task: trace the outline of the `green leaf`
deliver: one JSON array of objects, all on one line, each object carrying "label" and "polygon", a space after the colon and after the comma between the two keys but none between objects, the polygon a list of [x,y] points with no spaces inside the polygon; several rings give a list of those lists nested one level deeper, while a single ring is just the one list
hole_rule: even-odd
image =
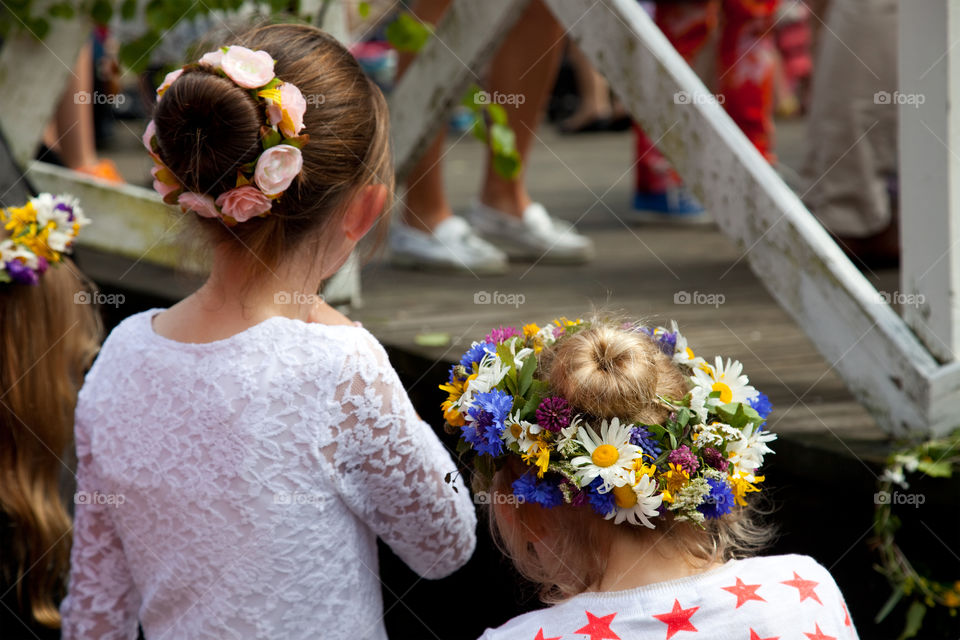
[{"label": "green leaf", "polygon": [[386,27],[385,35],[389,43],[397,50],[403,52],[416,52],[420,51],[432,34],[432,28],[421,22],[408,12],[401,12],[395,20]]},{"label": "green leaf", "polygon": [[918,470],[929,476],[934,477],[947,478],[952,476],[952,463],[948,460],[933,460],[921,459],[918,463]]},{"label": "green leaf", "polygon": [[490,103],[485,106],[492,122],[497,125],[508,126],[508,117],[504,108],[499,104]]},{"label": "green leaf", "polygon": [[532,421],[535,417],[535,413],[543,398],[549,395],[549,384],[541,380],[533,380],[531,384],[527,399],[520,416],[522,420]]},{"label": "green leaf", "polygon": [[64,19],[69,19],[73,18],[75,13],[73,5],[68,2],[62,2],[51,5],[48,9],[48,15],[53,18]]},{"label": "green leaf", "polygon": [[121,17],[125,20],[133,20],[136,14],[137,4],[137,0],[124,0],[122,4],[120,9]]},{"label": "green leaf", "polygon": [[493,155],[493,167],[497,174],[503,178],[509,180],[513,180],[518,176],[522,167],[522,162],[519,153],[515,151],[511,154],[503,155]]},{"label": "green leaf", "polygon": [[677,423],[681,428],[686,427],[692,416],[692,412],[688,408],[684,407],[677,411]]},{"label": "green leaf", "polygon": [[497,155],[508,155],[516,150],[515,141],[516,139],[513,130],[508,126],[495,123],[490,126],[490,149]]},{"label": "green leaf", "polygon": [[137,73],[145,70],[150,61],[149,53],[159,41],[160,37],[157,32],[150,30],[141,36],[131,41],[121,44],[119,55],[121,63],[132,72]]},{"label": "green leaf", "polygon": [[761,417],[754,409],[743,403],[728,403],[717,408],[713,411],[726,423],[735,428],[740,429],[750,423],[758,423],[762,421]]},{"label": "green leaf", "polygon": [[481,109],[479,101],[476,98],[477,94],[482,93],[483,89],[476,84],[472,84],[468,89],[461,100],[461,105],[468,108],[476,114]]},{"label": "green leaf", "polygon": [[898,640],[905,640],[915,637],[921,628],[922,624],[927,608],[921,601],[915,600],[908,609],[906,616],[906,624]]},{"label": "green leaf", "polygon": [[267,128],[267,129],[262,136],[261,141],[264,150],[282,143],[282,137],[279,132],[271,128]]},{"label": "green leaf", "polygon": [[535,356],[531,355],[526,358],[518,376],[518,393],[521,395],[525,395],[530,388],[537,365],[537,360]]},{"label": "green leaf", "polygon": [[95,23],[102,24],[107,24],[110,20],[113,14],[113,8],[112,3],[108,0],[95,0],[92,6],[90,13],[92,19]]},{"label": "green leaf", "polygon": [[890,613],[903,597],[904,593],[902,585],[899,585],[893,592],[876,616],[874,622],[877,624],[881,623]]},{"label": "green leaf", "polygon": [[49,32],[50,28],[50,24],[49,21],[41,17],[37,17],[31,18],[29,17],[24,20],[30,33],[36,38],[40,40],[44,39]]},{"label": "green leaf", "polygon": [[487,143],[487,132],[486,125],[483,119],[478,117],[474,121],[471,127],[471,132],[474,137],[484,143]]},{"label": "green leaf", "polygon": [[365,1],[359,2],[357,9],[358,13],[361,18],[365,19],[369,17],[371,9],[370,3]]}]

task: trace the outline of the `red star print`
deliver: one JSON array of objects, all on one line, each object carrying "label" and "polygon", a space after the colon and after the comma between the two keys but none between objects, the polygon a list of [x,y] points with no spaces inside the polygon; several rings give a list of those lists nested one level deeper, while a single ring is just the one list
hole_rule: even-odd
[{"label": "red star print", "polygon": [[752,585],[747,585],[737,576],[735,585],[721,588],[737,596],[737,602],[735,608],[738,608],[750,600],[765,601],[763,598],[756,594],[756,590],[761,586],[760,584]]},{"label": "red star print", "polygon": [[588,618],[588,624],[575,632],[578,634],[586,634],[590,636],[590,640],[603,640],[607,639],[614,640],[620,640],[619,636],[610,629],[610,625],[617,613],[610,614],[599,618],[587,610],[586,614]]},{"label": "red star print", "polygon": [[668,625],[666,637],[667,640],[679,631],[698,631],[689,620],[700,607],[692,607],[688,609],[683,609],[676,598],[671,612],[652,616]]},{"label": "red star print", "polygon": [[847,626],[852,626],[848,611],[846,606],[844,602],[841,602],[845,615],[844,625]]},{"label": "red star print", "polygon": [[541,628],[540,628],[534,640],[561,640],[561,637],[547,638],[544,637],[543,629]]},{"label": "red star print", "polygon": [[779,640],[779,637],[761,638],[758,633],[751,628],[750,630],[751,634],[750,636],[750,640]]},{"label": "red star print", "polygon": [[817,582],[803,579],[795,572],[793,572],[794,580],[784,581],[781,583],[798,589],[801,603],[808,598],[815,600],[818,604],[822,604],[814,589],[818,584]]},{"label": "red star print", "polygon": [[823,633],[820,629],[818,624],[816,624],[815,631],[814,633],[805,632],[805,634],[809,640],[837,640],[837,638],[833,636],[829,636]]}]

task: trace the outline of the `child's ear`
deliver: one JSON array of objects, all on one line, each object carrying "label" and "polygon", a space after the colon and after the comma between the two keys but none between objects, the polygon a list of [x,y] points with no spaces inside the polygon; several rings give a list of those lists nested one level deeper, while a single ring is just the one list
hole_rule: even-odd
[{"label": "child's ear", "polygon": [[383,212],[387,194],[386,185],[374,184],[361,188],[351,201],[343,218],[342,227],[347,238],[354,242],[358,242],[370,229]]}]

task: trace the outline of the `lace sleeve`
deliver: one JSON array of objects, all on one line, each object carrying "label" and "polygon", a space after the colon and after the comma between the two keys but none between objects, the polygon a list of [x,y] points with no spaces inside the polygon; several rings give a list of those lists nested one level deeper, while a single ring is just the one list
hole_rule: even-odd
[{"label": "lace sleeve", "polygon": [[[412,569],[425,578],[436,579],[448,575],[466,563],[475,548],[476,516],[472,502],[449,454],[432,430],[416,413],[382,346],[367,339],[358,346],[357,353],[349,357],[339,377],[334,400],[342,413],[340,422],[334,429],[333,441],[321,451],[332,467],[334,482],[348,506]],[[452,483],[445,480],[446,475],[451,473]]]},{"label": "lace sleeve", "polygon": [[101,485],[94,468],[87,437],[81,423],[77,421],[76,433],[78,466],[78,486],[68,594],[61,605],[62,623],[62,636],[64,640],[94,638],[104,640],[137,638],[140,598],[128,569],[120,538],[115,529],[111,510],[124,507],[116,505],[116,500],[107,500],[113,495]]}]

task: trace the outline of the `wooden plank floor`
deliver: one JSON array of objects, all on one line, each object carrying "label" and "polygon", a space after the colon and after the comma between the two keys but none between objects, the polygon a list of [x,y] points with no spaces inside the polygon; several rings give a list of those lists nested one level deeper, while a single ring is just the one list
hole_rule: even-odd
[{"label": "wooden plank floor", "polygon": [[[842,451],[851,446],[860,456],[878,457],[885,437],[864,409],[854,400],[832,368],[840,353],[824,358],[763,287],[747,266],[742,253],[712,225],[689,226],[633,225],[625,222],[633,185],[631,135],[559,136],[542,131],[529,165],[531,194],[557,216],[575,222],[596,243],[598,258],[586,266],[513,264],[507,276],[482,278],[394,269],[382,258],[366,265],[363,280],[364,306],[353,314],[387,345],[432,360],[454,361],[472,340],[480,338],[490,327],[531,321],[544,322],[557,315],[580,316],[598,308],[658,322],[676,320],[698,354],[727,356],[741,360],[754,385],[768,393],[776,407],[770,425],[779,432]],[[449,145],[444,167],[447,189],[456,212],[466,212],[474,195],[482,167],[482,148],[468,137]],[[799,164],[802,126],[781,127],[780,138],[795,143],[780,153]],[[883,272],[870,277],[879,288],[892,291],[897,285],[897,272]],[[433,333],[449,334],[442,346],[423,346],[421,339]],[[719,304],[683,304],[685,291],[689,298],[711,299]],[[488,305],[474,302],[488,297],[495,299]]]}]

